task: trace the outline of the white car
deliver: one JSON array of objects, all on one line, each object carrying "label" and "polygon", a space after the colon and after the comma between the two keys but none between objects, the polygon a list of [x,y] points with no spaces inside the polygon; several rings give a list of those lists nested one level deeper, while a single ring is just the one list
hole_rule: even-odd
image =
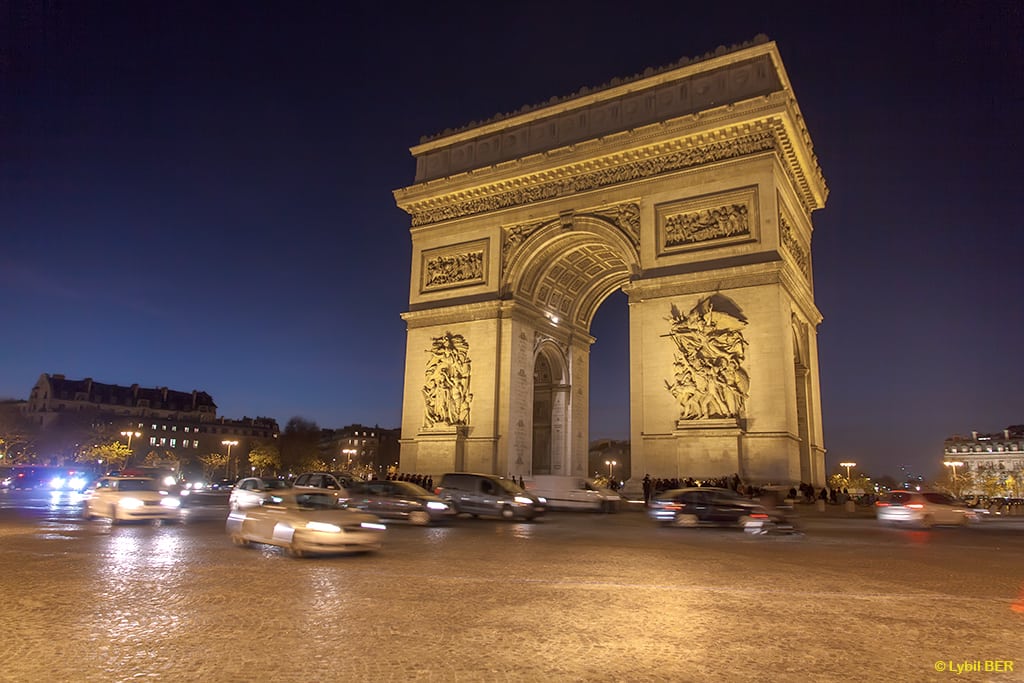
[{"label": "white car", "polygon": [[293,489],[270,495],[259,507],[230,510],[226,530],[235,544],[241,546],[258,543],[284,547],[292,556],[299,557],[309,554],[366,552],[379,549],[386,528],[374,514],[337,507],[336,499],[330,494]]},{"label": "white car", "polygon": [[901,490],[894,490],[876,503],[876,517],[881,524],[903,524],[924,528],[940,525],[949,525],[962,526],[978,521],[977,515],[973,509],[940,492],[921,492]]},{"label": "white car", "polygon": [[129,477],[107,476],[99,479],[93,488],[86,493],[83,504],[83,515],[86,519],[101,518],[108,518],[115,524],[127,521],[149,520],[158,521],[175,521],[180,519],[180,499],[161,491],[160,483],[150,477]]},{"label": "white car", "polygon": [[279,493],[284,490],[288,490],[290,486],[285,480],[269,477],[248,477],[239,481],[233,488],[229,497],[229,508],[236,509],[259,506],[272,494]]},{"label": "white car", "polygon": [[606,487],[601,486],[591,479],[550,475],[539,475],[526,484],[526,489],[532,493],[545,499],[549,510],[579,510],[603,512],[617,512],[622,504],[622,498],[618,493]]}]

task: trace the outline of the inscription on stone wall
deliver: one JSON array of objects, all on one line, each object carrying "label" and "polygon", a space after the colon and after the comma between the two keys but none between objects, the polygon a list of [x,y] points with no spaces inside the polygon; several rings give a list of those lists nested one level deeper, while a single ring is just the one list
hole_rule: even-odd
[{"label": "inscription on stone wall", "polygon": [[432,339],[431,357],[426,366],[425,377],[425,384],[422,390],[425,406],[424,427],[445,426],[461,426],[468,425],[472,395],[470,391],[471,363],[468,354],[469,344],[462,335],[447,332],[443,335]]},{"label": "inscription on stone wall", "polygon": [[426,291],[486,283],[487,245],[486,239],[478,242],[423,253],[421,291]]},{"label": "inscription on stone wall", "polygon": [[674,357],[674,377],[665,382],[667,389],[681,406],[680,420],[693,420],[740,417],[748,394],[750,379],[743,365],[747,343],[741,330],[747,325],[746,318],[734,302],[720,293],[700,300],[687,314],[681,314],[674,304],[671,308],[669,337],[675,342],[677,351]]}]

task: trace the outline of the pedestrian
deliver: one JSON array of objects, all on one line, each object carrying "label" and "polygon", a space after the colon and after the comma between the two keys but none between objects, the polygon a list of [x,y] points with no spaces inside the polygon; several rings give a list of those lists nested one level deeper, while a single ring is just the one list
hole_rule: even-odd
[{"label": "pedestrian", "polygon": [[651,497],[651,493],[652,483],[649,474],[645,474],[645,475],[642,481],[643,489],[644,500],[645,506],[649,504]]}]

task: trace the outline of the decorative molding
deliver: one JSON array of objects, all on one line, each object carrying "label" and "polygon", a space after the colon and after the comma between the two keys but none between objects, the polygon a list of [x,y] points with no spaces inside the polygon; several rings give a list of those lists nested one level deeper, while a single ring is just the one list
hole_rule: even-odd
[{"label": "decorative molding", "polygon": [[713,420],[742,417],[749,390],[749,376],[743,365],[747,343],[742,332],[748,321],[734,301],[723,295],[717,293],[701,300],[684,316],[673,303],[670,316],[671,330],[666,336],[671,337],[677,349],[674,359],[674,378],[665,382],[666,387],[682,408],[677,426],[691,420]]},{"label": "decorative molding", "polygon": [[495,191],[487,196],[479,196],[476,190],[473,198],[461,201],[452,195],[432,201],[428,207],[410,206],[411,222],[414,227],[520,206],[652,177],[706,164],[782,149],[777,139],[778,131],[769,123],[765,128],[724,140],[717,140],[681,149],[676,148],[666,153],[625,160],[621,158],[609,161],[610,165],[596,170],[583,170],[593,168],[593,162],[565,167],[563,176],[549,180],[540,180],[550,172],[518,181],[515,189]]},{"label": "decorative molding", "polygon": [[471,362],[468,355],[469,344],[462,335],[447,332],[443,335],[432,339],[432,348],[427,351],[432,355],[426,365],[424,386],[422,390],[424,401],[424,429],[446,426],[451,427],[468,425],[472,396],[470,392]]},{"label": "decorative molding", "polygon": [[489,240],[484,239],[471,242],[463,243],[421,252],[421,293],[438,290],[486,283],[487,277]]},{"label": "decorative molding", "polygon": [[755,186],[729,192],[703,196],[655,206],[656,231],[659,256],[694,249],[701,249],[754,240],[758,234],[758,208],[757,188]]}]

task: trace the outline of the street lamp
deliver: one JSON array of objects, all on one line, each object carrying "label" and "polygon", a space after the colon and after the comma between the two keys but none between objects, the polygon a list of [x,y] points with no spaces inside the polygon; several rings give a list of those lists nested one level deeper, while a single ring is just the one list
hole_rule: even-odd
[{"label": "street lamp", "polygon": [[952,468],[952,479],[955,484],[957,477],[956,468],[965,464],[961,461],[944,461],[942,465]]},{"label": "street lamp", "polygon": [[851,468],[856,466],[857,463],[853,462],[843,462],[838,465],[845,468],[846,468],[846,478],[848,482],[850,479],[850,472]]},{"label": "street lamp", "polygon": [[[227,446],[227,463],[226,472],[230,471],[231,465],[231,448],[239,443],[237,440],[223,440],[221,444]],[[237,467],[235,471],[237,477]]]},{"label": "street lamp", "polygon": [[127,447],[130,451],[132,437],[140,437],[141,433],[137,431],[120,431],[121,436],[127,437]]},{"label": "street lamp", "polygon": [[141,432],[128,430],[119,432],[121,435],[127,437],[127,447],[129,452],[125,459],[124,468],[126,469],[129,461],[132,455],[131,449],[131,445],[132,437],[141,437]]},{"label": "street lamp", "polygon": [[613,469],[617,464],[617,462],[613,460],[606,460],[605,463],[609,469],[608,475],[610,481],[613,477]]}]

